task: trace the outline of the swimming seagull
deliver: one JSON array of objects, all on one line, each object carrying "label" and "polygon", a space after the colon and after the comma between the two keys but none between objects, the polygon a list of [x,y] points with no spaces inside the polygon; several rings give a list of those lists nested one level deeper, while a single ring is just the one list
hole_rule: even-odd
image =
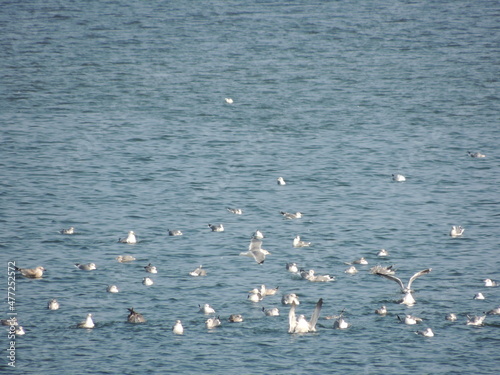
[{"label": "swimming seagull", "polygon": [[279,316],[279,309],[276,307],[268,309],[266,309],[263,307],[262,306],[262,310],[266,316]]},{"label": "swimming seagull", "polygon": [[475,158],[484,158],[487,156],[479,152],[473,152],[467,151],[467,153],[470,157]]},{"label": "swimming seagull", "polygon": [[118,287],[115,285],[110,285],[108,286],[106,291],[110,293],[118,293],[119,291]]},{"label": "swimming seagull", "polygon": [[242,209],[236,208],[226,208],[228,211],[229,212],[236,215],[242,215],[243,213]]},{"label": "swimming seagull", "polygon": [[225,98],[225,102],[228,104],[233,104],[234,102],[232,98]]},{"label": "swimming seagull", "polygon": [[294,273],[298,273],[299,271],[297,264],[293,262],[294,263],[288,263],[286,264],[286,268],[289,272]]},{"label": "swimming seagull", "polygon": [[4,326],[18,326],[17,316],[16,318],[15,316],[8,319],[4,319],[0,320],[0,324]]},{"label": "swimming seagull", "polygon": [[402,174],[392,174],[392,179],[397,182],[402,182],[406,181],[405,175],[404,177]]},{"label": "swimming seagull", "polygon": [[90,329],[95,327],[95,325],[92,319],[92,315],[93,314],[89,313],[84,321],[78,324],[78,328],[85,328]]},{"label": "swimming seagull", "polygon": [[144,277],[142,283],[143,285],[150,286],[154,284],[153,280],[152,279],[148,277]]},{"label": "swimming seagull", "polygon": [[25,335],[26,332],[25,332],[23,327],[22,326],[18,326],[15,330],[15,334],[18,335]]},{"label": "swimming seagull", "polygon": [[397,315],[397,317],[399,321],[408,325],[414,325],[418,323],[422,322],[422,319],[411,315],[405,315],[404,319]]},{"label": "swimming seagull", "polygon": [[286,185],[286,183],[284,179],[282,178],[284,177],[278,177],[277,180],[277,184],[280,185]]},{"label": "swimming seagull", "polygon": [[149,273],[155,274],[158,273],[156,266],[153,266],[150,262],[148,265],[144,267],[145,271]]},{"label": "swimming seagull", "polygon": [[262,296],[267,296],[274,295],[278,292],[279,286],[278,286],[275,288],[266,288],[266,287],[263,283],[261,286],[260,292]]},{"label": "swimming seagull", "polygon": [[142,323],[146,322],[146,320],[143,315],[133,310],[135,309],[131,308],[128,308],[129,314],[127,318],[127,321],[131,323]]},{"label": "swimming seagull", "polygon": [[421,331],[417,331],[415,332],[418,336],[419,335],[426,337],[433,337],[434,335],[434,334],[431,328],[426,328],[425,330]]},{"label": "swimming seagull", "polygon": [[252,302],[260,302],[263,298],[262,294],[260,292],[257,288],[252,289],[254,290],[249,291],[249,293],[247,299],[251,301]]},{"label": "swimming seagull", "polygon": [[344,271],[344,273],[351,274],[356,274],[358,271],[355,266],[351,265],[353,266],[351,266]]},{"label": "swimming seagull", "polygon": [[457,317],[455,313],[450,313],[446,315],[446,320],[451,321],[456,321],[457,319]]},{"label": "swimming seagull", "polygon": [[32,278],[37,279],[42,278],[45,268],[41,266],[38,266],[32,269],[15,267],[15,271],[16,270],[21,273],[21,275],[27,278]]},{"label": "swimming seagull", "polygon": [[301,271],[301,277],[309,281],[314,282],[323,282],[334,281],[336,277],[332,277],[329,275],[315,275],[315,271],[312,269],[308,271],[302,270]]},{"label": "swimming seagull", "polygon": [[385,249],[381,249],[377,254],[377,256],[384,257],[384,256],[388,256],[389,254],[389,252]]},{"label": "swimming seagull", "polygon": [[493,309],[487,312],[487,314],[494,315],[500,315],[500,306],[498,307]]},{"label": "swimming seagull", "polygon": [[483,281],[486,287],[495,287],[499,285],[498,282],[491,280],[493,279],[486,278],[488,279],[484,279]]},{"label": "swimming seagull", "polygon": [[170,236],[179,236],[183,235],[182,231],[180,230],[168,230],[169,237]]},{"label": "swimming seagull", "polygon": [[210,314],[215,314],[215,310],[208,304],[204,304],[203,306],[199,305],[198,305],[200,309],[199,311],[207,315]]},{"label": "swimming seagull", "polygon": [[294,293],[290,293],[292,294],[287,294],[282,296],[282,300],[281,301],[283,305],[292,304],[299,305],[300,303],[298,298],[296,294]]},{"label": "swimming seagull", "polygon": [[119,238],[118,242],[123,243],[132,244],[136,244],[137,242],[137,240],[134,231],[129,231],[128,234],[127,238]]},{"label": "swimming seagull", "polygon": [[463,235],[465,229],[463,227],[459,226],[452,226],[451,230],[450,231],[449,235],[453,238],[458,237]]},{"label": "swimming seagull", "polygon": [[219,317],[214,317],[207,319],[205,323],[207,329],[212,329],[216,327],[221,325],[221,321],[220,321]]},{"label": "swimming seagull", "polygon": [[85,264],[75,263],[75,267],[76,267],[81,270],[88,271],[95,270],[96,268],[96,267],[95,263],[91,263]]},{"label": "swimming seagull", "polygon": [[302,214],[301,212],[291,213],[286,212],[282,211],[280,211],[280,214],[284,216],[285,219],[297,219],[302,218]]},{"label": "swimming seagull", "polygon": [[352,263],[354,264],[367,265],[368,263],[368,261],[363,257],[362,257],[358,259],[353,261]]},{"label": "swimming seagull", "polygon": [[485,296],[480,292],[475,294],[473,299],[482,300],[486,299],[485,298]]},{"label": "swimming seagull", "polygon": [[320,298],[317,303],[315,308],[309,321],[307,321],[305,316],[301,314],[297,318],[295,312],[296,308],[296,304],[293,302],[289,312],[289,326],[288,333],[299,333],[316,332],[316,324],[319,317],[323,302],[322,298]]},{"label": "swimming seagull", "polygon": [[378,275],[397,282],[401,289],[402,293],[406,294],[400,303],[410,306],[415,304],[415,300],[412,295],[411,285],[415,279],[423,275],[430,273],[432,269],[428,268],[423,270],[416,273],[410,278],[406,287],[401,280],[397,277],[393,275],[381,272],[374,272]]},{"label": "swimming seagull", "polygon": [[351,325],[343,318],[342,313],[337,320],[334,322],[334,324],[333,328],[336,329],[346,329],[350,327]]},{"label": "swimming seagull", "polygon": [[118,262],[123,263],[130,262],[136,260],[136,258],[130,255],[120,255],[115,258]]},{"label": "swimming seagull", "polygon": [[231,314],[228,319],[229,322],[235,323],[239,322],[243,322],[243,316],[240,314]]},{"label": "swimming seagull", "polygon": [[311,242],[308,242],[302,241],[299,235],[297,235],[293,240],[293,247],[297,247],[295,248],[302,247],[307,247],[311,245]]},{"label": "swimming seagull", "polygon": [[249,249],[247,252],[242,252],[241,251],[240,256],[244,256],[253,257],[255,261],[259,264],[263,264],[265,260],[266,256],[271,254],[270,252],[262,248],[262,240],[256,239],[257,238],[252,238],[250,242]]},{"label": "swimming seagull", "polygon": [[208,224],[208,227],[214,232],[223,232],[224,230],[223,224],[215,225],[217,224]]},{"label": "swimming seagull", "polygon": [[387,309],[385,305],[382,306],[378,309],[375,310],[375,313],[379,315],[382,315],[383,316],[387,314]]},{"label": "swimming seagull", "polygon": [[176,320],[176,321],[173,327],[172,326],[172,331],[173,333],[178,335],[182,335],[184,331],[181,320]]},{"label": "swimming seagull", "polygon": [[467,320],[466,325],[470,325],[477,326],[483,325],[483,323],[486,317],[486,315],[482,316],[471,316],[467,315]]},{"label": "swimming seagull", "polygon": [[61,234],[68,235],[74,234],[74,227],[71,227],[67,229],[61,229],[60,232]]},{"label": "swimming seagull", "polygon": [[55,299],[52,299],[48,302],[47,307],[50,310],[58,310],[60,306],[59,302]]},{"label": "swimming seagull", "polygon": [[189,273],[190,276],[196,277],[201,276],[205,276],[207,275],[207,271],[201,267],[203,266],[201,265],[194,270],[190,272]]}]

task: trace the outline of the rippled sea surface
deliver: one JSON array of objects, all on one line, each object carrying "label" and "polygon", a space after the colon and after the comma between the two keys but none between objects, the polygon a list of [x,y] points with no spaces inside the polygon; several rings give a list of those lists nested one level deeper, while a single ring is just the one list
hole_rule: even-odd
[{"label": "rippled sea surface", "polygon": [[[175,1],[2,1],[0,16],[0,145],[0,245],[2,264],[2,318],[8,317],[7,266],[11,260],[19,267],[45,266],[46,272],[40,281],[16,277],[15,311],[27,334],[16,338],[16,368],[9,367],[7,330],[2,338],[1,368],[12,374],[163,374],[167,373],[268,374],[274,373],[497,374],[500,357],[500,316],[488,315],[482,327],[466,326],[467,315],[479,315],[500,305],[500,288],[485,288],[483,278],[500,281],[499,252],[500,202],[499,1]],[[281,305],[281,295],[294,292],[300,297],[298,312],[310,316],[319,297],[325,300],[316,333],[288,335],[288,306]],[[398,305],[399,285],[368,272],[375,264],[393,265],[404,282],[416,271],[431,267],[433,271],[414,282],[415,306]],[[251,234],[259,228],[264,234],[263,247],[271,252],[262,266],[238,253],[247,250]],[[335,282],[315,283],[299,279],[284,269],[287,262],[337,277]],[[222,320],[222,327],[207,331],[197,305],[210,303]],[[247,301],[248,291],[263,284],[280,290],[257,304]],[[343,310],[351,328],[337,331],[325,316],[338,315]],[[147,323],[135,325],[125,322],[130,306],[145,315]],[[363,256],[369,261],[354,275],[345,274],[346,264]],[[159,268],[151,287],[141,285],[148,262]],[[417,327],[399,323],[396,315],[413,314],[424,319]],[[97,328],[88,331],[75,326],[92,312]],[[132,246],[116,242],[133,229],[140,242]],[[170,330],[176,319],[182,320],[186,334],[176,337]],[[303,212],[303,219],[285,221],[279,211]],[[292,248],[295,235],[313,243],[310,248]],[[461,239],[447,235],[454,224],[466,228]],[[202,263],[208,276],[194,278],[187,274]],[[73,263],[96,263],[97,271],[79,271]],[[265,317],[261,308],[280,307],[280,317]],[[115,256],[133,254],[137,261],[120,265]],[[51,298],[58,298],[62,308],[52,312],[45,307]],[[430,339],[413,333],[429,326],[436,334]],[[211,232],[207,223],[224,223],[225,232]],[[243,314],[244,323],[228,323],[229,314]],[[373,312],[384,303],[390,312],[383,318]],[[75,235],[59,235],[59,229],[75,226]],[[184,236],[169,237],[167,229],[182,229]],[[485,153],[485,159],[470,158],[466,151]],[[450,311],[459,315],[456,323],[444,320]],[[391,181],[394,173],[406,175],[406,182]],[[120,293],[105,293],[109,284],[117,284]],[[242,208],[243,215],[231,215],[225,208]],[[376,257],[381,247],[389,250],[389,258]],[[288,185],[276,185],[280,175]],[[472,299],[480,291],[487,299]]]}]

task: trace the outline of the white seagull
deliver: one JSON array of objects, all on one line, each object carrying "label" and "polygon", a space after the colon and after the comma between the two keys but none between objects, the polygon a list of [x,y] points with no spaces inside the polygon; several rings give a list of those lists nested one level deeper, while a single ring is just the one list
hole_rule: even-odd
[{"label": "white seagull", "polygon": [[434,335],[434,334],[431,328],[426,328],[425,330],[421,331],[417,331],[415,332],[418,336],[419,335],[426,337],[433,337]]},{"label": "white seagull", "polygon": [[486,278],[488,279],[484,279],[483,281],[486,287],[495,287],[499,285],[498,282],[491,280],[493,279]]},{"label": "white seagull", "polygon": [[389,255],[389,252],[385,249],[381,249],[377,254],[377,256],[384,257]]},{"label": "white seagull", "polygon": [[95,263],[91,263],[85,264],[76,263],[75,266],[76,267],[81,270],[87,271],[96,270],[96,266]]},{"label": "white seagull", "polygon": [[292,304],[294,304],[299,305],[300,303],[298,298],[296,294],[294,293],[290,293],[292,294],[287,294],[282,296],[282,300],[281,301],[283,305]]},{"label": "white seagull", "polygon": [[137,259],[133,256],[129,255],[120,255],[115,258],[118,262],[123,263],[130,262],[135,260]]},{"label": "white seagull", "polygon": [[451,321],[456,321],[457,319],[457,317],[455,313],[450,313],[446,315],[446,320]]},{"label": "white seagull", "polygon": [[253,235],[252,237],[256,239],[263,239],[264,237],[263,233],[259,230],[256,230]]},{"label": "white seagull", "polygon": [[136,244],[137,242],[137,240],[134,231],[129,231],[128,234],[127,238],[119,238],[118,242],[123,243],[132,244]]},{"label": "white seagull", "polygon": [[267,316],[278,316],[280,315],[279,310],[277,307],[272,308],[268,309],[265,309],[263,306],[262,309],[263,313]]},{"label": "white seagull", "polygon": [[144,277],[142,283],[143,285],[150,286],[154,284],[153,280],[152,279],[148,277]]},{"label": "white seagull", "polygon": [[294,263],[288,263],[286,264],[286,268],[289,272],[294,273],[298,273],[299,271],[297,264],[293,262]]},{"label": "white seagull", "polygon": [[231,314],[228,319],[229,322],[236,323],[243,322],[243,316],[240,314]]},{"label": "white seagull", "polygon": [[118,287],[115,285],[109,285],[107,288],[107,292],[112,293],[118,293],[119,291]]},{"label": "white seagull", "polygon": [[52,299],[48,302],[47,307],[50,310],[58,310],[60,306],[59,302],[55,299]]},{"label": "white seagull", "polygon": [[471,316],[467,315],[467,320],[466,325],[470,325],[477,326],[483,325],[483,323],[486,317],[486,315],[482,316]]},{"label": "white seagull", "polygon": [[379,315],[385,316],[387,313],[387,309],[385,305],[382,306],[378,309],[375,310],[375,313]]},{"label": "white seagull", "polygon": [[400,303],[410,306],[415,304],[415,300],[412,295],[411,285],[415,279],[423,275],[430,273],[432,269],[428,268],[418,272],[413,275],[409,280],[406,287],[403,282],[397,277],[393,275],[381,272],[374,272],[378,275],[397,282],[401,289],[401,290],[405,295],[403,299],[402,299]]},{"label": "white seagull", "polygon": [[182,231],[180,230],[168,230],[169,237],[170,236],[179,236],[183,235]]},{"label": "white seagull", "polygon": [[217,224],[219,225],[213,224],[208,224],[208,227],[214,232],[223,232],[224,230],[224,228],[223,224]]},{"label": "white seagull", "polygon": [[233,104],[234,102],[232,98],[225,98],[225,102],[228,104]]},{"label": "white seagull", "polygon": [[181,335],[183,334],[184,330],[181,320],[176,320],[176,321],[173,327],[172,326],[172,331],[174,334]]},{"label": "white seagull", "polygon": [[45,268],[41,266],[38,266],[32,269],[15,267],[15,271],[16,270],[21,273],[21,275],[27,278],[31,278],[36,279],[42,278]]},{"label": "white seagull", "polygon": [[343,318],[342,314],[341,314],[338,319],[335,320],[333,328],[336,329],[346,329],[350,327],[351,325]]},{"label": "white seagull", "polygon": [[265,288],[267,287],[263,284],[262,283],[260,290],[261,295],[263,296],[267,296],[274,295],[278,292],[279,286],[278,286],[275,288]]},{"label": "white seagull", "polygon": [[452,227],[449,234],[452,238],[456,238],[457,237],[462,236],[465,230],[463,227],[459,226],[452,226]]},{"label": "white seagull", "polygon": [[71,227],[67,229],[61,229],[60,232],[62,234],[69,235],[74,234],[74,227]]},{"label": "white seagull", "polygon": [[351,265],[353,266],[348,267],[344,272],[344,273],[351,274],[356,274],[358,271],[355,266]]},{"label": "white seagull", "polygon": [[405,315],[404,319],[403,317],[402,319],[398,314],[397,317],[399,321],[408,325],[414,325],[418,323],[422,322],[422,319],[411,315]]},{"label": "white seagull", "polygon": [[201,276],[205,276],[207,275],[207,271],[201,267],[203,266],[201,265],[194,270],[190,272],[189,273],[190,276],[196,277]]},{"label": "white seagull", "polygon": [[226,208],[228,211],[229,212],[236,215],[241,215],[243,214],[243,210],[238,208]]},{"label": "white seagull", "polygon": [[153,266],[150,262],[148,265],[144,267],[145,271],[149,273],[155,274],[158,273],[156,266]]},{"label": "white seagull", "polygon": [[92,315],[93,314],[89,313],[84,321],[78,324],[78,328],[85,328],[90,329],[95,327],[95,325],[92,319]]},{"label": "white seagull", "polygon": [[247,252],[242,252],[241,251],[240,256],[244,256],[253,257],[255,261],[259,264],[263,264],[265,260],[266,256],[271,254],[270,252],[262,248],[262,240],[256,239],[257,238],[252,238],[250,242],[249,249]]},{"label": "white seagull", "polygon": [[469,151],[467,152],[470,157],[475,158],[485,158],[486,156],[486,155],[479,152],[471,152]]},{"label": "white seagull", "polygon": [[473,298],[474,299],[480,300],[484,300],[485,298],[485,296],[480,292],[478,293],[476,293]]},{"label": "white seagull", "polygon": [[250,291],[249,292],[247,299],[251,301],[252,302],[260,302],[263,298],[263,296],[257,288],[255,288]]},{"label": "white seagull", "polygon": [[220,321],[219,317],[214,317],[207,319],[205,323],[207,329],[212,329],[216,327],[221,325],[221,321]]},{"label": "white seagull", "polygon": [[200,310],[199,311],[207,315],[210,314],[215,314],[215,310],[208,304],[204,304],[203,306],[199,305]]},{"label": "white seagull", "polygon": [[286,219],[297,219],[302,218],[302,214],[301,212],[291,213],[286,212],[282,211],[280,211],[280,214]]},{"label": "white seagull", "polygon": [[402,174],[392,174],[392,179],[397,182],[402,182],[406,181],[405,175],[404,177]]},{"label": "white seagull", "polygon": [[311,242],[302,241],[299,235],[297,235],[293,240],[293,247],[297,248],[300,247],[307,247],[311,245]]},{"label": "white seagull", "polygon": [[277,184],[280,185],[286,185],[286,183],[284,179],[282,178],[284,177],[278,177],[277,180]]},{"label": "white seagull", "polygon": [[494,315],[500,315],[500,306],[498,307],[497,307],[487,312],[487,314]]},{"label": "white seagull", "polygon": [[295,312],[296,308],[296,304],[292,303],[289,314],[289,326],[288,333],[299,333],[316,332],[316,324],[318,320],[322,306],[323,301],[321,297],[317,303],[315,308],[309,321],[307,321],[305,316],[301,314],[297,318]]}]

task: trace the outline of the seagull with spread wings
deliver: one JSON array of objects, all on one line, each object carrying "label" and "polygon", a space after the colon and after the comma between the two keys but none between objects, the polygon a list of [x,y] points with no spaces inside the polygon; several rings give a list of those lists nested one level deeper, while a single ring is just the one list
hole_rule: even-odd
[{"label": "seagull with spread wings", "polygon": [[309,321],[307,321],[306,317],[301,314],[297,318],[295,312],[296,308],[296,304],[293,302],[289,312],[289,333],[299,333],[316,332],[316,324],[318,320],[322,306],[323,301],[321,297],[316,305],[312,315]]}]

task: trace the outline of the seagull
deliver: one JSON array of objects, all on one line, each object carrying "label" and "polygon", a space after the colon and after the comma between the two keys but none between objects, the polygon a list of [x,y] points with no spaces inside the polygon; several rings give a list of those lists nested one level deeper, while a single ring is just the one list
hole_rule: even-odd
[{"label": "seagull", "polygon": [[459,226],[452,226],[452,227],[449,234],[452,238],[456,238],[457,237],[462,236],[465,230],[463,227]]},{"label": "seagull", "polygon": [[293,247],[297,247],[295,248],[302,247],[307,247],[311,245],[311,242],[309,242],[301,241],[300,237],[298,234],[293,240]]},{"label": "seagull", "polygon": [[422,336],[427,337],[433,337],[434,335],[434,334],[431,328],[426,328],[425,330],[421,331],[416,331],[415,333]]},{"label": "seagull", "polygon": [[119,291],[119,290],[116,285],[110,285],[108,286],[106,291],[110,293],[118,293]]},{"label": "seagull", "polygon": [[199,311],[202,312],[207,315],[210,314],[215,314],[215,310],[208,304],[204,304],[203,306],[199,305],[198,305],[200,309]]},{"label": "seagull", "polygon": [[74,234],[74,227],[71,227],[67,229],[62,229],[59,231],[61,234],[68,235]]},{"label": "seagull", "polygon": [[142,323],[146,322],[146,320],[143,315],[133,310],[135,309],[131,308],[128,308],[129,314],[127,318],[127,321],[131,323]]},{"label": "seagull", "polygon": [[223,224],[216,225],[208,224],[208,227],[214,232],[223,232],[224,230]]},{"label": "seagull", "polygon": [[451,321],[456,321],[457,319],[457,317],[455,313],[450,313],[446,315],[446,320]]},{"label": "seagull", "polygon": [[473,299],[482,300],[486,299],[485,298],[485,296],[480,292],[476,294],[475,294]]},{"label": "seagull", "polygon": [[52,299],[48,302],[47,307],[50,310],[58,310],[60,306],[59,302],[55,299]]},{"label": "seagull", "polygon": [[207,275],[207,271],[204,269],[202,269],[202,265],[201,265],[194,270],[190,272],[189,273],[190,276],[196,277],[201,276],[205,276]]},{"label": "seagull", "polygon": [[212,329],[216,327],[221,325],[221,321],[220,321],[219,317],[214,317],[207,319],[205,323],[207,329]]},{"label": "seagull", "polygon": [[411,286],[414,280],[419,277],[426,274],[430,273],[432,269],[428,268],[423,270],[416,273],[410,278],[406,287],[405,286],[401,280],[397,277],[391,274],[389,274],[382,272],[376,271],[375,274],[386,278],[390,280],[392,280],[398,283],[401,289],[402,293],[407,293],[412,291]]},{"label": "seagull", "polygon": [[500,306],[498,307],[493,309],[487,312],[487,314],[494,315],[500,315]]},{"label": "seagull", "polygon": [[263,307],[262,306],[262,310],[266,316],[278,316],[280,315],[279,310],[277,307],[272,308],[268,309],[266,309]]},{"label": "seagull", "polygon": [[294,273],[298,273],[299,271],[298,267],[296,263],[287,263],[286,266],[286,268],[289,272]]},{"label": "seagull", "polygon": [[154,284],[152,283],[154,283],[152,279],[148,277],[144,277],[142,283],[143,285],[150,286]]},{"label": "seagull", "polygon": [[292,304],[299,305],[300,303],[298,298],[296,294],[294,293],[290,293],[292,294],[287,294],[282,296],[282,300],[281,301],[283,305]]},{"label": "seagull", "polygon": [[263,283],[261,286],[260,293],[262,296],[266,296],[275,295],[277,292],[279,288],[279,286],[278,286],[275,288],[266,288],[266,287]]},{"label": "seagull", "polygon": [[234,323],[239,322],[243,322],[243,316],[240,314],[231,314],[228,319],[228,321]]},{"label": "seagull", "polygon": [[334,322],[334,326],[332,327],[335,329],[346,329],[350,327],[351,325],[343,318],[342,313],[339,318]]},{"label": "seagull", "polygon": [[471,152],[469,151],[467,152],[470,157],[475,158],[484,158],[487,156],[479,152]]},{"label": "seagull", "polygon": [[232,98],[225,98],[225,102],[228,104],[233,104],[233,102],[234,102]]},{"label": "seagull", "polygon": [[88,271],[95,270],[96,268],[96,267],[95,263],[91,263],[85,264],[75,263],[75,267],[76,267],[81,270]]},{"label": "seagull", "polygon": [[486,315],[482,316],[471,316],[467,315],[467,319],[466,325],[470,325],[477,326],[483,325],[483,322],[486,317]]},{"label": "seagull", "polygon": [[483,281],[486,287],[495,287],[499,285],[498,282],[491,280],[493,279],[486,278],[488,279],[484,279]]},{"label": "seagull", "polygon": [[370,269],[370,273],[375,274],[382,274],[393,275],[395,274],[395,270],[393,269],[393,265],[387,266],[376,265],[371,268]]},{"label": "seagull", "polygon": [[236,208],[226,208],[228,211],[229,212],[236,215],[242,215],[243,213],[242,209]]},{"label": "seagull", "polygon": [[173,333],[178,335],[182,335],[184,331],[181,320],[176,320],[176,321],[173,327],[172,326],[172,331]]},{"label": "seagull", "polygon": [[270,252],[264,249],[262,249],[262,240],[256,239],[257,238],[252,238],[250,242],[249,249],[247,252],[242,252],[241,251],[240,256],[246,256],[253,257],[255,261],[259,264],[263,264],[265,260],[266,256],[271,254]]},{"label": "seagull", "polygon": [[148,265],[144,267],[145,271],[149,273],[155,274],[158,273],[156,266],[153,266],[150,262]]},{"label": "seagull", "polygon": [[295,312],[296,308],[296,304],[293,302],[289,312],[289,326],[288,333],[299,333],[316,332],[316,324],[319,317],[323,301],[321,297],[317,303],[315,308],[309,321],[306,320],[305,316],[301,314],[297,318]]},{"label": "seagull", "polygon": [[397,315],[398,320],[408,325],[414,325],[418,323],[422,322],[422,319],[411,315],[405,315],[404,319]]},{"label": "seagull", "polygon": [[282,211],[280,211],[281,215],[283,215],[285,219],[297,219],[302,218],[302,214],[301,212],[291,213],[286,212]]},{"label": "seagull", "polygon": [[249,291],[249,293],[247,299],[251,301],[252,302],[260,302],[263,298],[263,296],[257,288],[252,289],[254,290]]},{"label": "seagull", "polygon": [[367,265],[368,263],[364,257],[362,257],[358,259],[353,261],[352,263],[354,264]]},{"label": "seagull", "polygon": [[18,326],[15,330],[15,334],[18,335],[25,335],[26,332],[25,332],[23,327],[22,326]]},{"label": "seagull", "polygon": [[84,321],[78,324],[78,328],[85,328],[90,329],[95,327],[95,325],[92,319],[92,315],[93,314],[89,313]]},{"label": "seagull", "polygon": [[377,254],[377,256],[384,257],[384,256],[388,256],[389,254],[389,252],[387,250],[383,249],[381,249]]},{"label": "seagull", "polygon": [[121,263],[130,262],[136,260],[136,258],[130,255],[120,255],[115,258],[119,263]]},{"label": "seagull", "polygon": [[351,265],[353,266],[351,266],[344,271],[344,273],[351,274],[356,274],[358,271],[355,266]]},{"label": "seagull", "polygon": [[137,242],[137,240],[134,231],[129,231],[128,234],[127,238],[119,238],[118,242],[123,243],[132,244],[136,244]]},{"label": "seagull", "polygon": [[4,319],[0,320],[0,324],[4,326],[17,326],[18,324],[17,318],[15,316],[8,319]]},{"label": "seagull", "polygon": [[375,310],[375,313],[379,315],[382,315],[383,316],[387,314],[387,309],[385,305],[382,306],[378,309]]},{"label": "seagull", "polygon": [[15,271],[16,270],[21,273],[21,275],[27,278],[31,278],[36,279],[42,278],[45,268],[41,266],[38,266],[32,269],[15,267]]},{"label": "seagull", "polygon": [[263,239],[264,237],[263,233],[259,230],[256,230],[253,235],[252,237],[256,239]]},{"label": "seagull", "polygon": [[182,231],[180,230],[168,230],[169,237],[170,236],[179,236],[183,235]]},{"label": "seagull", "polygon": [[284,177],[278,177],[277,180],[277,184],[280,185],[286,185],[286,183],[284,179],[282,178]]},{"label": "seagull", "polygon": [[402,174],[392,174],[392,179],[397,182],[402,182],[406,181],[405,175],[404,177]]}]

